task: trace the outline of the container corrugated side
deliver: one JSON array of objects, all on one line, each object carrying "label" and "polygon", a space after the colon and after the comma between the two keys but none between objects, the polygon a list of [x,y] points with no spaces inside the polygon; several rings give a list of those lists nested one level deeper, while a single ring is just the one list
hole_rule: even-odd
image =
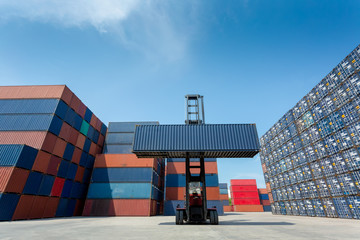
[{"label": "container corrugated side", "polygon": [[147,122],[110,122],[109,125],[108,129],[108,133],[120,133],[118,132],[127,133],[134,133],[135,131],[135,127],[138,125],[159,125],[159,122],[155,121],[149,121]]},{"label": "container corrugated side", "polygon": [[12,218],[17,205],[20,197],[20,195],[8,193],[0,193],[0,221],[10,221]]},{"label": "container corrugated side", "polygon": [[253,157],[259,152],[260,146],[255,124],[203,124],[201,125],[142,125],[136,127],[133,151],[139,157],[144,157],[157,156],[162,153],[164,157],[186,157],[185,152],[203,153],[205,157]]},{"label": "container corrugated side", "polygon": [[117,198],[128,199],[150,199],[151,197],[152,183],[91,183],[88,192],[87,199],[113,199]]},{"label": "container corrugated side", "polygon": [[92,182],[145,182],[152,182],[153,168],[95,168],[93,171],[91,181]]},{"label": "container corrugated side", "polygon": [[23,168],[27,169],[31,169],[35,160],[38,151],[35,149],[25,145],[0,145],[0,166],[14,166]]}]

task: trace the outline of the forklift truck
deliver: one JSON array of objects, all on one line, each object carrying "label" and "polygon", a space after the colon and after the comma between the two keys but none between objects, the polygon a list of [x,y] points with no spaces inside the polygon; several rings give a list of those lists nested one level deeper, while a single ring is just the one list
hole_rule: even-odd
[{"label": "forklift truck", "polygon": [[[207,208],[206,188],[204,158],[200,156],[200,166],[191,166],[191,162],[188,154],[187,153],[186,162],[186,185],[185,200],[185,204],[184,208],[176,207],[176,224],[179,225],[183,224],[184,222],[191,223],[205,223],[209,218],[212,225],[218,225],[218,213],[216,207],[212,208]],[[200,168],[200,174],[192,174],[190,170],[196,168]]]}]

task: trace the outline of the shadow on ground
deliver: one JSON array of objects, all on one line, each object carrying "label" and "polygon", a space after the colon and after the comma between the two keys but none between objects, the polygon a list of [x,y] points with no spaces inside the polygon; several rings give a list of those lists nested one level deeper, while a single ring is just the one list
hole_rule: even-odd
[{"label": "shadow on ground", "polygon": [[[261,226],[261,225],[266,226],[275,225],[273,226],[290,225],[295,225],[294,223],[284,222],[250,222],[247,220],[234,220],[230,221],[221,221],[220,220],[219,225],[244,225],[244,226],[248,225]],[[186,225],[210,225],[210,222],[208,221],[209,222],[197,224],[191,223],[186,223]],[[167,222],[159,223],[159,225],[175,225],[175,221],[173,222]]]}]

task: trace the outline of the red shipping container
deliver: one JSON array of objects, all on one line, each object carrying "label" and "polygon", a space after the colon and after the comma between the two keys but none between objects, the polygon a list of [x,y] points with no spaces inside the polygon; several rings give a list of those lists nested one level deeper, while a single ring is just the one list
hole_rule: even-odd
[{"label": "red shipping container", "polygon": [[32,168],[33,171],[37,171],[42,173],[46,173],[48,168],[49,163],[51,158],[51,154],[48,153],[43,151],[39,151],[36,158],[34,162],[34,164]]},{"label": "red shipping container", "polygon": [[27,219],[29,218],[29,214],[36,196],[32,195],[21,195],[17,206],[13,216],[12,219],[13,220]]},{"label": "red shipping container", "polygon": [[270,206],[270,200],[260,200],[260,204],[266,206]]},{"label": "red shipping container", "polygon": [[57,177],[56,177],[54,181],[53,188],[52,186],[51,196],[60,197],[62,192],[65,181],[65,179]]},{"label": "red shipping container", "polygon": [[95,128],[96,126],[97,120],[97,116],[96,118],[95,114],[93,114],[90,121],[90,125]]},{"label": "red shipping container", "polygon": [[36,196],[29,214],[29,219],[37,219],[42,218],[45,210],[45,208],[47,204],[49,197],[40,196]]},{"label": "red shipping container", "polygon": [[43,218],[50,218],[55,217],[57,209],[59,202],[60,199],[56,197],[49,197],[43,214]]},{"label": "red shipping container", "polygon": [[249,191],[245,192],[232,192],[231,194],[232,198],[237,199],[259,199],[259,196],[258,191]]},{"label": "red shipping container", "polygon": [[84,210],[83,211],[82,216],[91,216],[92,205],[94,200],[89,199],[88,198],[85,202]]},{"label": "red shipping container", "polygon": [[257,191],[257,186],[230,186],[230,192],[245,191]]},{"label": "red shipping container", "polygon": [[260,205],[260,199],[232,199],[232,204],[237,205]]},{"label": "red shipping container", "polygon": [[234,212],[263,212],[263,206],[261,205],[234,205]]},{"label": "red shipping container", "polygon": [[234,179],[230,180],[230,185],[233,186],[252,186],[257,185],[256,183],[256,179]]},{"label": "red shipping container", "polygon": [[50,159],[50,160],[47,171],[46,172],[51,175],[57,175],[57,173],[59,166],[61,162],[61,158],[60,158],[56,156],[52,155]]}]

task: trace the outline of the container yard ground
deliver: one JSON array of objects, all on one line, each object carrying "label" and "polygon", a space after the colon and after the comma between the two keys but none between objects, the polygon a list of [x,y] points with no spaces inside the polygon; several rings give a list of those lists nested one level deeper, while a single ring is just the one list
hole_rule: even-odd
[{"label": "container yard ground", "polygon": [[220,225],[175,225],[173,216],[139,217],[80,217],[36,220],[7,222],[0,222],[0,239],[95,239],[155,239],[159,240],[164,239],[271,239],[359,239],[360,234],[359,221],[355,220],[307,217],[301,217],[274,215],[267,213],[228,213],[224,216],[220,216]]}]

